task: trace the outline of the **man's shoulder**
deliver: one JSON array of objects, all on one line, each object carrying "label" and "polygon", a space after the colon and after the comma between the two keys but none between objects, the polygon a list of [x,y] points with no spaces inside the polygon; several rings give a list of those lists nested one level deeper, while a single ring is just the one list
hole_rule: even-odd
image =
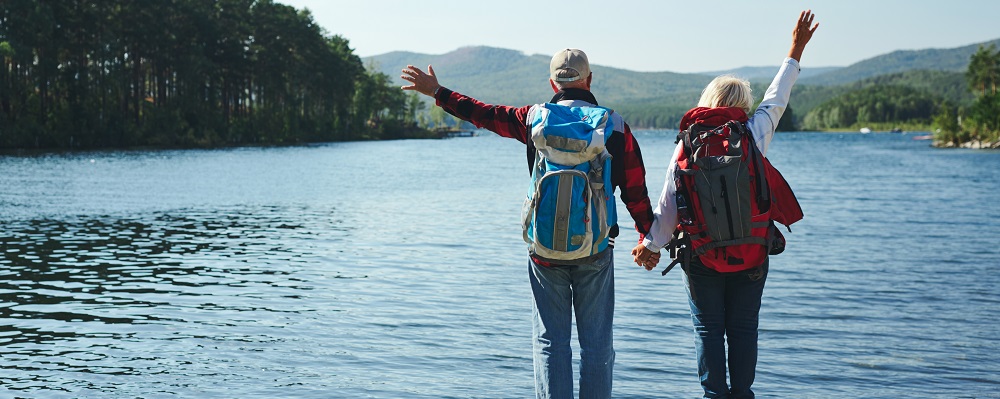
[{"label": "man's shoulder", "polygon": [[628,126],[623,117],[618,113],[613,110],[612,111],[611,119],[614,124],[614,132],[618,132],[623,134],[627,131],[629,131]]}]

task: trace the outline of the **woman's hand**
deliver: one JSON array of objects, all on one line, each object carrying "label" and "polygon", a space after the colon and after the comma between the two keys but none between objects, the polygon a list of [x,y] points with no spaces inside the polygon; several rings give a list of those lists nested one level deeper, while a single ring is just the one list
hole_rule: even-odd
[{"label": "woman's hand", "polygon": [[802,53],[807,44],[810,40],[813,34],[818,27],[818,23],[812,24],[815,16],[810,10],[801,12],[792,35],[792,45],[788,57],[800,62]]}]

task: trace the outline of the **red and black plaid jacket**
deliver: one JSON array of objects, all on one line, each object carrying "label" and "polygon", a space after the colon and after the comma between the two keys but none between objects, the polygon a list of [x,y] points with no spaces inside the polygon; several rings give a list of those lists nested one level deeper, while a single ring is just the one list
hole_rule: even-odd
[{"label": "red and black plaid jacket", "polygon": [[[654,218],[645,181],[645,171],[639,146],[628,125],[624,123],[624,132],[614,131],[607,141],[606,148],[612,156],[612,183],[616,188],[620,188],[620,197],[634,220],[636,229],[640,234],[640,241],[648,233]],[[527,115],[531,106],[516,107],[486,104],[475,99],[442,87],[435,94],[436,104],[452,115],[507,138],[512,138],[528,145],[528,166],[530,172],[535,151],[528,134]],[[563,92],[557,93],[552,102],[558,99],[578,99],[597,105],[593,95],[588,91],[576,89],[569,89]],[[609,237],[616,237],[618,233],[618,226],[613,226]]]}]

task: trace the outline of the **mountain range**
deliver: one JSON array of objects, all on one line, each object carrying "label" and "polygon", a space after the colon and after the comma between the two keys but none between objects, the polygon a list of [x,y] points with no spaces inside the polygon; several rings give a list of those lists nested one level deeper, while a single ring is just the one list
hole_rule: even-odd
[{"label": "mountain range", "polygon": [[[1000,39],[945,49],[899,50],[860,61],[845,67],[824,67],[804,69],[790,103],[799,119],[809,110],[827,100],[855,88],[883,84],[895,84],[915,87],[960,103],[972,98],[964,87],[963,72],[967,68],[970,57],[980,45],[1000,45]],[[528,55],[516,50],[479,46],[463,47],[445,54],[436,55],[399,51],[364,58],[369,67],[387,74],[401,85],[406,83],[399,78],[400,70],[411,64],[424,69],[428,64],[433,65],[443,84],[451,89],[473,96],[486,103],[522,105],[546,101],[553,94],[547,83],[549,55]],[[594,64],[591,69],[595,76],[593,92],[601,104],[616,109],[632,121],[628,111],[645,114],[656,113],[677,115],[696,103],[701,91],[715,75],[730,73],[746,78],[752,82],[756,93],[761,93],[777,70],[777,66],[744,67],[723,71],[711,71],[702,73],[640,72]],[[644,127],[666,127],[675,123],[674,117],[646,122]]]},{"label": "mountain range", "polygon": [[[400,84],[406,83],[398,77],[402,69],[409,65],[425,68],[429,64],[433,66],[437,75],[441,76],[442,84],[453,90],[472,95],[483,102],[521,105],[542,102],[553,96],[547,80],[550,56],[540,55],[526,55],[520,51],[482,46],[460,48],[442,55],[434,55],[406,52],[393,52],[367,58],[365,62],[372,63],[376,69],[391,76]],[[657,99],[682,93],[688,96],[695,96],[713,77],[705,75],[668,72],[639,72],[593,64],[591,69],[595,76],[593,91],[600,102],[619,103]]]},{"label": "mountain range", "polygon": [[[753,81],[768,83],[774,76],[778,66],[746,66],[738,68],[726,70],[702,72],[697,72],[697,74],[712,76],[713,77],[726,74],[738,76]],[[844,67],[810,67],[802,70],[798,79],[803,79],[842,69]]]}]

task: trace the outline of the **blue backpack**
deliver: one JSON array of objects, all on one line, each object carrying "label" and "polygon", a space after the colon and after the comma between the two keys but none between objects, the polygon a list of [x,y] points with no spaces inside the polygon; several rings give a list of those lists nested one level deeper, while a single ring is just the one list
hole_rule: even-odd
[{"label": "blue backpack", "polygon": [[549,103],[536,105],[528,125],[537,154],[530,185],[522,213],[523,236],[531,255],[550,260],[572,260],[584,258],[600,253],[608,246],[610,227],[616,224],[617,218],[611,179],[611,157],[605,147],[607,140],[613,132],[612,110],[601,107],[572,107]]}]

